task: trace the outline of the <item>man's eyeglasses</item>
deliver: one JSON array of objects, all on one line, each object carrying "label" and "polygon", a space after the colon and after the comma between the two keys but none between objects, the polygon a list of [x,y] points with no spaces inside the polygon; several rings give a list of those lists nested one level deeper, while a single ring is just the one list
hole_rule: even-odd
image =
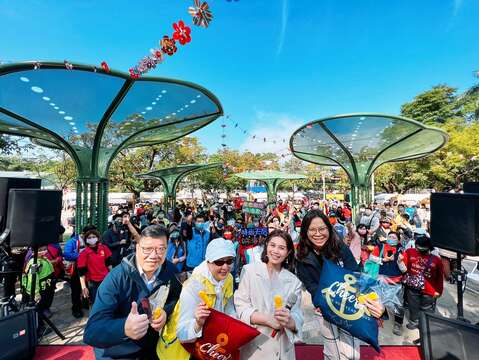
[{"label": "man's eyeglasses", "polygon": [[165,247],[160,247],[156,248],[150,247],[145,247],[139,246],[141,249],[143,254],[146,255],[150,255],[154,250],[158,256],[166,252],[167,248]]},{"label": "man's eyeglasses", "polygon": [[223,266],[224,264],[231,265],[233,264],[234,260],[235,259],[229,259],[227,260],[219,260],[213,261],[214,264],[219,267]]}]

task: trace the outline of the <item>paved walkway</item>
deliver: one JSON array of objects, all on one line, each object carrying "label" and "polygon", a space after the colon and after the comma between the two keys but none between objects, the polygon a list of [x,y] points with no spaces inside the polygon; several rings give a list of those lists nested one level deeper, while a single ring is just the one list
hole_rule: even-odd
[{"label": "paved walkway", "polygon": [[[76,319],[71,315],[70,290],[68,284],[64,282],[59,282],[57,286],[55,297],[52,308],[53,315],[51,319],[54,323],[66,337],[64,341],[58,338],[55,333],[50,331],[42,337],[41,344],[82,344],[83,330],[87,320],[86,316],[81,319]],[[384,322],[384,327],[380,329],[379,340],[381,345],[412,345],[414,340],[418,338],[419,334],[418,330],[408,330],[405,326],[407,319],[405,319],[402,336],[396,336],[392,333],[393,323],[393,318]],[[303,304],[305,320],[303,329],[304,335],[304,342],[311,344],[321,344],[321,340],[316,323],[315,317],[309,295],[306,292],[303,297]],[[439,299],[437,309],[441,315],[452,318],[456,318],[457,306],[456,286],[446,283],[443,296]],[[464,317],[474,323],[479,323],[479,308],[477,298],[477,293],[467,290],[464,296]]]}]

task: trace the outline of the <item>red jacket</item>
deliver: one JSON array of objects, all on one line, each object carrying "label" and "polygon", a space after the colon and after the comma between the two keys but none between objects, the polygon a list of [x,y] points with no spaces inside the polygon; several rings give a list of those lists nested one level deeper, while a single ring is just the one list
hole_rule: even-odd
[{"label": "red jacket", "polygon": [[87,268],[86,277],[85,275],[87,281],[93,280],[91,281],[101,282],[108,274],[109,270],[105,262],[107,258],[111,257],[112,253],[106,245],[100,243],[95,251],[91,247],[86,247],[80,254],[77,263],[78,268]]},{"label": "red jacket", "polygon": [[[444,268],[441,259],[437,256],[430,254],[422,254],[414,248],[409,248],[404,253],[404,262],[407,268],[407,273],[413,275],[417,275],[423,272],[425,275],[425,286],[423,293],[434,297],[435,292],[439,293],[439,295],[442,295],[443,289],[443,281]],[[433,256],[428,269],[425,271],[428,261],[431,256]]]}]

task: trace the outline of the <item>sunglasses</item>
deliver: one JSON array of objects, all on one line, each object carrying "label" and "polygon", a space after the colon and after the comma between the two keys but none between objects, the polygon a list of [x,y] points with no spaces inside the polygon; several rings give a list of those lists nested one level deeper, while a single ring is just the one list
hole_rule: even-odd
[{"label": "sunglasses", "polygon": [[213,261],[214,264],[219,267],[223,266],[224,264],[231,265],[233,264],[234,260],[235,259],[229,259],[227,260],[219,260]]}]

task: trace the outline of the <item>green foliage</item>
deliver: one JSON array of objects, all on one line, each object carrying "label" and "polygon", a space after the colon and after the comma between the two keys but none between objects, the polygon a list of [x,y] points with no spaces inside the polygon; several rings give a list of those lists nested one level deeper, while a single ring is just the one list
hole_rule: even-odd
[{"label": "green foliage", "polygon": [[124,150],[115,158],[110,168],[110,191],[131,192],[138,196],[143,191],[147,192],[154,191],[162,185],[159,181],[153,180],[138,179],[135,175],[151,171],[157,169],[170,167],[181,164],[185,164],[206,162],[207,157],[204,149],[199,143],[197,138],[188,136],[170,143]]},{"label": "green foliage", "polygon": [[457,89],[444,85],[440,85],[432,87],[433,88],[418,95],[410,102],[401,106],[401,115],[429,125],[444,124],[447,120],[456,116],[458,110],[459,104],[457,103],[455,93]]},{"label": "green foliage", "polygon": [[433,188],[439,191],[452,189],[460,189],[464,181],[479,181],[479,175],[479,118],[479,88],[476,86],[457,96],[455,89],[441,84],[415,97],[413,101],[402,106],[401,113],[405,116],[445,130],[450,136],[448,143],[438,151],[426,158],[417,160],[383,165],[375,173],[376,184],[382,191],[403,193],[414,188]]}]

